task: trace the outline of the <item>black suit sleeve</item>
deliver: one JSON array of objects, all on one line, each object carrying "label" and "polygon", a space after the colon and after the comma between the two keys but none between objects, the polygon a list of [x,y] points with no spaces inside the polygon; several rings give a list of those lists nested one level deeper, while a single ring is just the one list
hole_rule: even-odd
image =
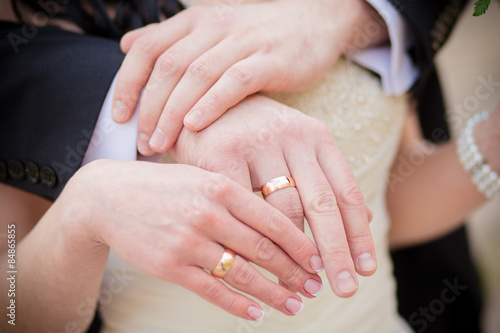
[{"label": "black suit sleeve", "polygon": [[0,180],[5,183],[53,200],[58,196],[67,182],[81,165],[83,157],[87,149],[102,105],[110,85],[123,59],[118,42],[106,39],[71,33],[54,27],[30,28],[26,25],[0,22],[0,99],[2,103],[0,114]]}]

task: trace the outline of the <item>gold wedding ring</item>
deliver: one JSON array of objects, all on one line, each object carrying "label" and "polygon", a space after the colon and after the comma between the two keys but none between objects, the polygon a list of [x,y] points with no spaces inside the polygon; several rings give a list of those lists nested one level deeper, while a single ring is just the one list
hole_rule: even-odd
[{"label": "gold wedding ring", "polygon": [[233,264],[235,257],[235,253],[231,250],[226,248],[223,253],[219,262],[215,268],[211,273],[214,276],[220,278],[224,278],[224,277],[228,272]]},{"label": "gold wedding ring", "polygon": [[287,187],[296,187],[296,184],[294,179],[290,176],[282,176],[273,179],[269,181],[261,187],[261,191],[264,198],[265,198],[274,192]]}]

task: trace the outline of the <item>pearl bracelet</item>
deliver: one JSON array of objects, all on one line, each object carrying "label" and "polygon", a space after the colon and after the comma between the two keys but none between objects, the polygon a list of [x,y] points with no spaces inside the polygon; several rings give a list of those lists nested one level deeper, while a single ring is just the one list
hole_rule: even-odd
[{"label": "pearl bracelet", "polygon": [[474,139],[474,127],[480,122],[489,118],[489,112],[485,111],[475,115],[467,121],[467,124],[457,140],[457,150],[460,160],[466,171],[472,175],[472,180],[479,191],[489,199],[493,199],[495,197],[500,197],[500,178],[497,173],[485,161]]}]

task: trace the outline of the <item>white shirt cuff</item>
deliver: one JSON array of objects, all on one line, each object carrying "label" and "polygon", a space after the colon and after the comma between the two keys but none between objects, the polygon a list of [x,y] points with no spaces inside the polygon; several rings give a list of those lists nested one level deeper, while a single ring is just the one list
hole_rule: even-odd
[{"label": "white shirt cuff", "polygon": [[419,75],[418,69],[412,61],[406,49],[411,40],[410,31],[406,22],[396,9],[390,4],[388,0],[366,0],[377,10],[386,23],[388,29],[391,46],[382,46],[358,51],[347,55],[351,59],[363,66],[379,74],[380,75],[384,92],[389,95],[400,95],[405,93],[410,89],[417,79]]},{"label": "white shirt cuff", "polygon": [[112,99],[116,81],[116,76],[115,76],[101,109],[100,114],[86,153],[83,160],[82,166],[94,160],[101,159],[128,160],[136,160],[137,156],[136,143],[137,145],[137,120],[138,114],[137,109],[131,120],[124,124],[118,124],[114,122],[111,116],[112,104]]}]

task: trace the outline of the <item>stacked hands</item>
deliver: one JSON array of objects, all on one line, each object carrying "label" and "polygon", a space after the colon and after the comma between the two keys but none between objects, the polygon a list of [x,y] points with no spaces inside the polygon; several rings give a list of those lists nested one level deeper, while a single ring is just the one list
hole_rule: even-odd
[{"label": "stacked hands", "polygon": [[[316,274],[324,269],[335,294],[341,297],[353,296],[358,287],[356,273],[365,276],[373,274],[376,268],[375,250],[369,227],[370,212],[353,175],[325,125],[319,121],[261,95],[248,96],[260,91],[273,92],[303,89],[318,80],[335,62],[341,54],[340,44],[351,42],[353,29],[345,29],[361,21],[361,12],[367,15],[364,1],[299,1],[292,7],[280,1],[234,6],[222,16],[216,14],[215,6],[199,6],[186,10],[169,20],[128,33],[121,41],[122,50],[127,54],[118,76],[114,97],[113,119],[122,124],[130,119],[144,89],[139,109],[138,151],[145,155],[168,151],[181,165],[161,165],[138,162],[97,161],[84,168],[71,182],[79,196],[91,197],[87,211],[92,212],[88,231],[95,242],[109,246],[133,266],[155,277],[183,286],[232,314],[247,319],[261,319],[263,312],[259,304],[245,296],[228,288],[220,281],[206,273],[217,268],[225,282],[288,315],[297,314],[302,307],[301,299],[293,290],[307,297],[317,296],[322,290],[322,279]],[[280,176],[292,176],[296,184],[272,193],[263,200],[251,192]],[[279,278],[280,284],[272,282],[259,273],[249,262],[264,268]],[[102,206],[103,193],[111,191],[103,184],[113,184],[114,201]],[[332,22],[330,14],[342,6],[350,6],[338,22]],[[304,233],[304,216],[308,220],[316,245]],[[78,182],[78,178],[87,176],[94,181]],[[277,22],[277,16],[286,17],[285,22]],[[134,189],[133,201],[126,194]],[[108,223],[99,223],[105,215]]]}]

